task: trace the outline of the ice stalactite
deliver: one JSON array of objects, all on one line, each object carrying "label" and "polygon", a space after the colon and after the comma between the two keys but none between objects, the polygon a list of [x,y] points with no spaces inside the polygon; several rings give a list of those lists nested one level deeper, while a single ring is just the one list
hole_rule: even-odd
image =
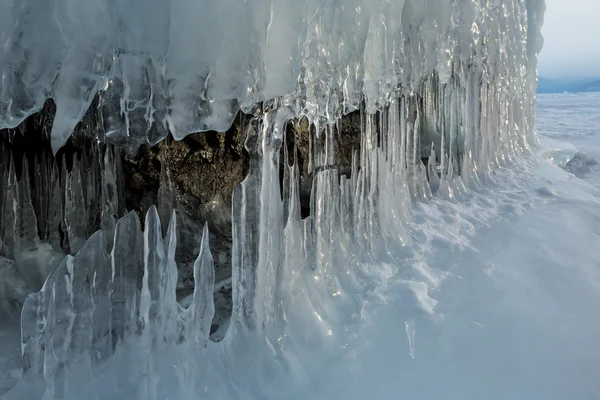
[{"label": "ice stalactite", "polygon": [[[119,151],[110,146],[93,146],[80,154],[74,153],[71,158],[64,154],[56,158],[47,151],[19,153],[9,151],[3,143],[0,177],[3,189],[0,198],[0,257],[15,261],[18,268],[11,280],[4,281],[1,285],[10,290],[15,287],[22,287],[25,292],[38,291],[45,279],[66,254],[76,255],[88,238],[99,229],[110,234],[117,220],[124,214],[123,195],[119,187],[122,174],[119,161]],[[10,299],[16,306],[25,300],[26,292]],[[105,243],[107,250],[112,246],[112,238]]]},{"label": "ice stalactite", "polygon": [[[64,0],[44,4],[31,0],[22,5],[16,0],[10,0],[3,5],[0,33],[5,48],[0,55],[0,69],[3,82],[0,94],[0,128],[12,128],[42,107],[46,98],[53,97],[57,107],[57,117],[52,129],[52,146],[56,152],[67,140],[98,92],[102,93],[101,107],[102,123],[111,142],[133,150],[144,144],[154,145],[171,132],[177,140],[192,132],[228,129],[239,109],[252,114],[258,103],[288,94],[294,94],[293,111],[297,117],[305,116],[318,125],[333,124],[342,115],[358,109],[364,100],[367,112],[372,113],[385,107],[399,89],[405,93],[417,92],[424,78],[436,71],[445,85],[454,71],[461,70],[462,87],[467,88],[468,74],[476,69],[476,80],[484,71],[491,80],[507,79],[507,84],[519,86],[505,89],[531,92],[535,85],[536,58],[542,43],[540,32],[544,0],[513,0],[502,2],[447,0],[399,0],[395,1],[341,0],[330,3],[256,0],[240,6],[232,0],[222,3],[162,1],[158,0],[100,1],[92,5],[73,8]],[[508,81],[518,76],[527,77],[526,82]]]},{"label": "ice stalactite", "polygon": [[[26,153],[17,161],[10,151],[3,151],[2,169],[4,189],[2,193],[2,244],[0,254],[10,258],[32,250],[26,246],[35,246],[41,242],[51,244],[55,250],[64,251],[73,255],[77,253],[86,239],[99,228],[109,232],[113,229],[116,221],[123,213],[123,200],[119,187],[122,174],[120,167],[119,151],[110,146],[94,146],[81,154],[74,153],[70,160],[66,155],[56,158],[47,152],[42,151],[39,157],[36,153],[31,160]],[[15,162],[20,163],[20,168],[16,168]]]}]

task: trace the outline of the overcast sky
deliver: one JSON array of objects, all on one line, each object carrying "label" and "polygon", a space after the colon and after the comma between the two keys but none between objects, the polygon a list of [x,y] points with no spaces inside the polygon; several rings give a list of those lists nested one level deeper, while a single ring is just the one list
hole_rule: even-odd
[{"label": "overcast sky", "polygon": [[546,0],[547,10],[545,15],[543,31],[544,39],[544,47],[539,58],[539,75],[546,77],[600,77],[600,0]]}]

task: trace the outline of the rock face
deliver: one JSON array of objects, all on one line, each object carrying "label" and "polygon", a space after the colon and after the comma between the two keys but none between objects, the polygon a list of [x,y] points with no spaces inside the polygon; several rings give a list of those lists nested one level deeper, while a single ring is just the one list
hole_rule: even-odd
[{"label": "rock face", "polygon": [[[8,237],[18,235],[8,228],[16,217],[8,212],[8,205],[1,200],[9,195],[10,174],[14,172],[21,188],[27,187],[28,199],[20,201],[31,205],[38,228],[34,235],[55,254],[75,253],[83,242],[97,229],[112,230],[116,220],[134,209],[141,219],[150,206],[157,204],[164,232],[171,214],[174,209],[178,216],[178,244],[176,258],[179,272],[178,299],[185,306],[193,290],[193,263],[198,253],[203,224],[208,224],[211,235],[210,242],[216,268],[215,302],[216,311],[212,331],[214,340],[222,338],[231,310],[231,201],[234,188],[245,179],[249,168],[249,155],[244,146],[247,128],[253,123],[252,116],[240,114],[227,132],[203,132],[190,135],[179,142],[169,138],[152,147],[143,146],[133,155],[106,142],[97,98],[66,144],[56,155],[52,155],[49,136],[56,108],[50,99],[41,111],[31,116],[15,129],[0,131],[0,179],[3,183],[0,202],[0,256],[20,262],[16,250],[8,252]],[[323,133],[317,138],[314,127],[310,127],[307,121],[293,121],[288,124],[285,145],[289,158],[296,157],[300,172],[302,213],[308,215],[313,174],[321,169],[335,167],[343,174],[350,175],[353,153],[360,150],[361,115],[356,112],[344,117],[337,128],[332,127],[329,136]],[[329,137],[333,148],[333,163],[320,159],[315,150]],[[74,223],[82,217],[69,209],[75,205],[85,208],[86,221],[83,227]],[[19,288],[22,297],[40,289],[42,281],[36,280],[25,289]],[[75,184],[80,190],[80,199],[66,194],[72,191]],[[53,266],[38,266],[36,270],[52,271]],[[283,180],[284,150],[281,154],[281,178]],[[18,298],[17,303],[21,305],[25,298]],[[26,275],[29,269],[19,269]],[[23,276],[22,282],[32,282]]]}]

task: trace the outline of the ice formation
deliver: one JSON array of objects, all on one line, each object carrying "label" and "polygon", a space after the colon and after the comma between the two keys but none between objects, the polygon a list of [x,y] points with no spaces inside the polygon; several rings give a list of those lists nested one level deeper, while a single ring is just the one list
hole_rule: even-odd
[{"label": "ice formation", "polygon": [[[401,258],[411,239],[406,230],[413,203],[437,195],[450,198],[487,178],[489,172],[524,153],[533,139],[537,54],[540,49],[544,0],[440,0],[246,1],[98,1],[94,2],[7,0],[0,13],[1,54],[0,128],[14,128],[52,97],[58,107],[50,135],[54,152],[62,147],[99,91],[97,139],[108,142],[59,169],[47,160],[25,160],[18,169],[12,157],[0,160],[1,197],[0,255],[11,260],[36,252],[48,261],[35,264],[41,280],[49,274],[40,292],[28,296],[22,311],[24,378],[4,399],[114,399],[283,398],[278,376],[301,386],[315,364],[353,342],[352,326],[360,312],[361,295],[373,285],[367,265]],[[250,173],[233,194],[232,217],[233,244],[232,257],[233,314],[225,339],[218,344],[208,340],[213,313],[214,266],[205,225],[194,268],[195,290],[186,309],[175,300],[178,214],[151,208],[142,223],[134,213],[125,214],[119,195],[119,156],[113,145],[133,150],[142,144],[153,145],[171,133],[177,140],[195,131],[228,129],[239,110],[256,115],[247,128],[246,148],[250,156]],[[297,157],[284,146],[286,125],[294,118],[306,118],[313,124],[309,168],[314,174],[309,217],[301,219]],[[337,123],[344,113],[361,109],[361,145],[354,155],[350,176],[340,176],[333,162],[332,137],[342,133]],[[414,355],[414,321],[406,325]],[[90,220],[100,219],[102,230],[92,233]],[[32,197],[31,187],[48,194]],[[57,248],[70,254],[60,259]]]},{"label": "ice formation", "polygon": [[227,129],[239,108],[249,111],[259,102],[291,93],[293,112],[316,123],[335,123],[342,113],[357,109],[363,101],[369,113],[382,108],[400,93],[417,93],[424,78],[435,72],[443,85],[459,78],[461,87],[467,87],[467,74],[472,70],[480,81],[499,82],[505,78],[502,92],[511,97],[530,90],[535,81],[537,54],[541,47],[540,32],[543,1],[396,0],[392,1],[348,0],[327,2],[269,1],[249,1],[239,4],[235,1],[100,1],[87,5],[61,0],[47,2],[8,0],[3,3],[0,31],[3,47],[0,66],[2,72],[0,128],[15,127],[29,115],[42,108],[45,98],[52,97],[58,106],[52,133],[54,150],[62,146],[86,111],[97,91],[102,91],[102,108],[105,133],[115,142],[134,147],[142,143],[155,143],[166,136],[168,129],[177,139],[196,131]]}]

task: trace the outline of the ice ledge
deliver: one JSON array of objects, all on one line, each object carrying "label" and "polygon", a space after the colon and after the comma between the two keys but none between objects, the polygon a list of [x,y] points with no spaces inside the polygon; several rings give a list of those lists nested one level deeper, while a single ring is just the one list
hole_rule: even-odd
[{"label": "ice ledge", "polygon": [[[52,129],[52,146],[55,152],[62,147],[88,109],[96,93],[101,93],[101,115],[106,136],[127,147],[136,148],[141,144],[155,144],[170,132],[177,140],[193,132],[228,130],[239,109],[251,114],[260,102],[286,95],[296,117],[306,117],[317,126],[336,122],[340,116],[358,108],[363,101],[368,112],[379,110],[400,92],[409,93],[416,90],[426,77],[435,71],[444,83],[454,74],[463,74],[474,65],[483,67],[491,78],[528,74],[530,82],[534,81],[536,57],[542,42],[540,33],[544,0],[517,0],[491,5],[465,1],[397,0],[393,1],[343,0],[325,6],[318,2],[280,1],[255,1],[185,2],[156,0],[100,1],[72,7],[68,0],[40,1],[8,0],[0,10],[0,37],[3,47],[0,53],[0,128],[14,128],[28,116],[41,109],[46,99],[53,98],[57,106],[56,119]],[[517,92],[524,87],[509,88]]]}]

